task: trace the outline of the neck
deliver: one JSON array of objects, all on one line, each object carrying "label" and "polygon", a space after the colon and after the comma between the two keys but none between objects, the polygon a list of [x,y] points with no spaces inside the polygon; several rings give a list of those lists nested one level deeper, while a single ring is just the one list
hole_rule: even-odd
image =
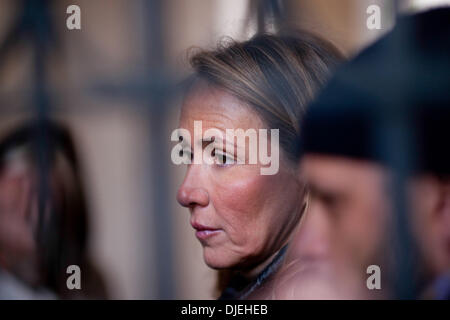
[{"label": "neck", "polygon": [[251,269],[245,271],[241,271],[240,274],[245,278],[249,280],[256,278],[266,267],[270,265],[275,258],[280,252],[284,246],[278,250],[273,254],[266,259],[255,267]]}]

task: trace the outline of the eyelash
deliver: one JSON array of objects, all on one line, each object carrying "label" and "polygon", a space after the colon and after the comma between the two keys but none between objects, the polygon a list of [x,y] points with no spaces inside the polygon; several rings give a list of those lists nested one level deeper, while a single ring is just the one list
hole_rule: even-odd
[{"label": "eyelash", "polygon": [[[229,155],[221,151],[217,151],[215,148],[212,152],[211,156],[216,159],[219,160],[221,159],[218,157],[222,157],[222,163],[218,163],[216,162],[213,164],[219,167],[226,167],[232,165],[235,161],[235,159]],[[194,159],[192,151],[188,149],[184,149],[179,151],[181,152],[179,153],[180,157],[181,157],[185,156],[190,157],[191,163]]]},{"label": "eyelash", "polygon": [[192,154],[191,150],[187,149],[183,149],[181,150],[180,151],[180,157],[187,156],[189,157],[192,162],[193,160],[193,152]]},{"label": "eyelash", "polygon": [[[220,167],[224,167],[232,165],[235,160],[235,159],[230,156],[227,154],[222,152],[215,149],[214,149],[212,153],[213,153],[212,156],[217,159],[219,160],[221,159],[218,157],[222,157],[222,159],[221,163],[215,163],[216,166]],[[229,161],[226,160],[231,160]]]}]

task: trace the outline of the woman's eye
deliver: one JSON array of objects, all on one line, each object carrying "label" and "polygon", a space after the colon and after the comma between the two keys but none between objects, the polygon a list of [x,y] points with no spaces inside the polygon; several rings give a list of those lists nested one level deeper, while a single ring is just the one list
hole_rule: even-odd
[{"label": "woman's eye", "polygon": [[216,160],[216,164],[222,166],[230,165],[230,164],[234,163],[234,158],[227,154],[222,151],[214,149],[212,154],[213,156]]},{"label": "woman's eye", "polygon": [[180,150],[179,156],[183,158],[186,162],[194,160],[193,159],[193,155],[191,151],[187,149],[184,149]]}]

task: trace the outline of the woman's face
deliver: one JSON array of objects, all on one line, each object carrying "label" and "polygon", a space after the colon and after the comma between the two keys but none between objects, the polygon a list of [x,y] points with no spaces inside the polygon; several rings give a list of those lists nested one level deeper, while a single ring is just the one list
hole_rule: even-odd
[{"label": "woman's face", "polygon": [[[261,175],[259,159],[257,164],[248,164],[248,152],[246,152],[246,164],[189,164],[184,181],[178,190],[177,199],[180,204],[190,209],[190,221],[203,248],[205,261],[211,268],[237,268],[243,270],[251,270],[269,258],[284,244],[299,220],[303,203],[303,186],[298,180],[297,169],[284,158],[282,151],[280,151],[280,166],[277,174],[271,175]],[[187,129],[194,138],[194,121],[202,121],[203,132],[213,127],[222,132],[225,138],[225,129],[259,129],[264,128],[263,123],[257,114],[237,98],[221,89],[205,85],[199,85],[190,92],[182,107],[180,121],[180,128]],[[236,141],[223,141],[224,145],[228,144],[236,149],[244,147]],[[229,153],[227,157],[234,157]],[[192,145],[188,148],[193,149]]]}]

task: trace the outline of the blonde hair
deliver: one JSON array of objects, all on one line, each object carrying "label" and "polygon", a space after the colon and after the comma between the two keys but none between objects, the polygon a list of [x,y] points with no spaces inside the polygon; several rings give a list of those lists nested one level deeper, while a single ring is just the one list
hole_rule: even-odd
[{"label": "blonde hair", "polygon": [[336,67],[343,59],[339,51],[330,43],[307,32],[291,32],[278,35],[259,34],[244,42],[238,42],[231,40],[221,42],[216,50],[199,52],[191,57],[191,64],[197,77],[227,90],[255,110],[261,117],[269,128],[276,128],[280,130],[280,145],[293,161],[297,161],[299,156],[300,122],[308,104],[312,101],[316,93],[325,83],[330,75],[330,70]]}]

